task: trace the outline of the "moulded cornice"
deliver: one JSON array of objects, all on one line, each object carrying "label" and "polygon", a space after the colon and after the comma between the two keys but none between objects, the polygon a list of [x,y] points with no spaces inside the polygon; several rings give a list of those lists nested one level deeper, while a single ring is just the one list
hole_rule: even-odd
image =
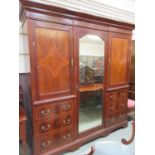
[{"label": "moulded cornice", "polygon": [[111,6],[101,3],[93,2],[95,1],[85,0],[32,0],[32,1],[40,3],[42,3],[59,7],[74,11],[85,13],[93,15],[110,19],[123,22],[134,24],[134,13]]}]

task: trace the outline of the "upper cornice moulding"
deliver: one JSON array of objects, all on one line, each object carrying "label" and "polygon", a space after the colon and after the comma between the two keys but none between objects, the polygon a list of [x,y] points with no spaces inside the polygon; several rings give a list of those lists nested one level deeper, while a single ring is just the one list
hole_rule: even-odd
[{"label": "upper cornice moulding", "polygon": [[[123,9],[118,8],[99,2],[98,2],[91,0],[31,0],[38,3],[42,3],[59,7],[74,11],[85,13],[93,15],[110,19],[123,22],[134,24],[135,23],[134,18],[134,13],[129,11],[127,11]],[[128,1],[130,0],[125,0]],[[133,2],[134,4],[134,1]]]}]

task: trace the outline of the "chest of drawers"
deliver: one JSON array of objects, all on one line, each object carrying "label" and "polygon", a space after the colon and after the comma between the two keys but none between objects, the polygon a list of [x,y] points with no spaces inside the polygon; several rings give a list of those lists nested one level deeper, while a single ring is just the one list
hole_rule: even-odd
[{"label": "chest of drawers", "polygon": [[67,100],[65,101],[51,102],[44,104],[46,103],[43,103],[39,105],[34,106],[34,117],[33,115],[34,124],[33,122],[34,127],[35,147],[37,151],[37,154],[39,154],[43,153],[52,148],[55,148],[69,142],[73,140],[74,136],[74,116],[73,118],[74,111],[73,104],[73,100]]}]

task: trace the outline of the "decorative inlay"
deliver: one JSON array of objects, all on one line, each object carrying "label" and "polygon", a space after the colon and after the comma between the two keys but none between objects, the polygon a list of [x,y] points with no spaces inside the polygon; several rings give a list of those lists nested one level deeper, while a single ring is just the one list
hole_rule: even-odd
[{"label": "decorative inlay", "polygon": [[62,57],[63,56],[56,51],[60,51],[59,50],[58,48],[54,46],[55,47],[52,47],[49,51],[47,56],[39,61],[39,67],[43,67],[49,71],[52,76],[52,77],[56,78],[59,74],[59,73],[62,69],[68,65],[68,61]]}]

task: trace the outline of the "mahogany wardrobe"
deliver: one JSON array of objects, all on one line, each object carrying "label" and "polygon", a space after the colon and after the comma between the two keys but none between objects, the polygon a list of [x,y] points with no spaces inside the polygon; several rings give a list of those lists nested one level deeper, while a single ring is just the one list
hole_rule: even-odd
[{"label": "mahogany wardrobe", "polygon": [[27,104],[30,109],[28,115],[28,119],[29,129],[32,134],[31,140],[34,155],[56,155],[77,149],[82,145],[92,140],[109,134],[116,129],[127,126],[127,103],[129,83],[131,51],[131,38],[134,25],[132,24],[116,21],[87,14],[72,11],[45,4],[38,3],[30,0],[21,0],[20,20],[22,23],[23,32],[28,36],[28,43],[30,59],[30,84],[28,93],[31,99]]}]

